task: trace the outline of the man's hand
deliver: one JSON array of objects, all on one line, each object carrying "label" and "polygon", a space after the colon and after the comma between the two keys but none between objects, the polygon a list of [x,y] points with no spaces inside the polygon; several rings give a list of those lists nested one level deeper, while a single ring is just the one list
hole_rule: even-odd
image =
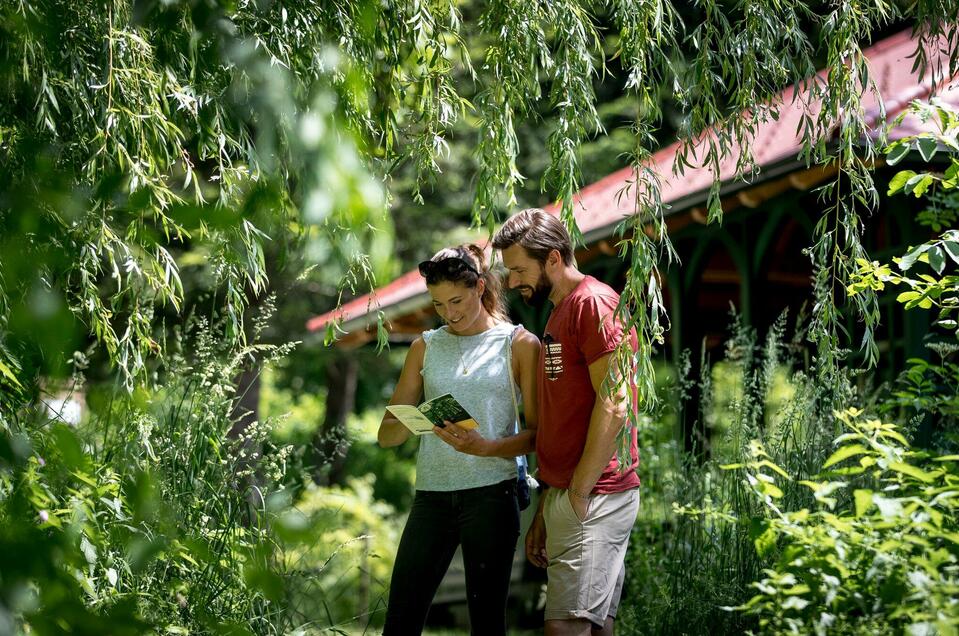
[{"label": "man's hand", "polygon": [[548,559],[546,549],[546,531],[545,522],[540,509],[535,516],[525,538],[525,549],[528,560],[534,565],[541,568],[547,568],[548,564]]},{"label": "man's hand", "polygon": [[458,451],[467,454],[479,456],[485,456],[489,454],[490,443],[479,433],[475,430],[470,430],[462,428],[451,422],[445,420],[445,427],[434,426],[433,431],[438,437]]},{"label": "man's hand", "polygon": [[583,498],[576,494],[571,489],[567,491],[567,496],[574,512],[581,523],[585,522],[588,512],[589,498]]}]

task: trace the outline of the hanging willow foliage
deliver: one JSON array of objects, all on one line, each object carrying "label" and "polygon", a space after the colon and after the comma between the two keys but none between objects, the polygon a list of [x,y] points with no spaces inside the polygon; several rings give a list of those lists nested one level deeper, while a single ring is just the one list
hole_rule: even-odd
[{"label": "hanging willow foliage", "polygon": [[[620,313],[641,335],[638,357],[619,356],[622,370],[632,369],[644,407],[654,401],[651,355],[666,326],[658,266],[676,259],[665,228],[659,178],[648,166],[661,116],[659,94],[672,92],[683,110],[678,172],[688,165],[707,165],[717,178],[707,196],[710,221],[721,221],[719,165],[732,155],[744,179],[756,173],[750,145],[758,125],[778,114],[780,90],[793,84],[800,102],[812,106],[800,132],[807,163],[837,166],[836,178],[821,189],[824,206],[810,251],[815,270],[815,340],[823,379],[832,378],[849,344],[838,317],[847,300],[865,325],[862,343],[868,362],[876,363],[877,298],[871,293],[843,296],[852,265],[863,257],[862,217],[877,201],[870,173],[876,147],[860,100],[872,87],[861,49],[875,30],[895,22],[912,24],[919,35],[916,62],[941,80],[959,71],[956,0],[904,3],[847,1],[816,4],[791,0],[764,0],[735,4],[698,0],[690,8],[662,0],[401,1],[129,0],[90,2],[4,0],[0,7],[0,207],[4,230],[0,329],[13,333],[15,307],[40,293],[60,302],[104,345],[131,387],[163,345],[154,341],[157,307],[179,307],[184,295],[179,269],[198,256],[213,272],[229,324],[227,338],[243,338],[243,306],[266,286],[262,246],[267,234],[311,225],[330,258],[353,264],[339,279],[372,283],[368,235],[388,226],[388,179],[398,165],[410,162],[424,181],[436,175],[453,124],[466,115],[477,118],[474,222],[489,227],[514,200],[514,187],[524,178],[517,169],[517,122],[546,99],[558,122],[548,139],[549,165],[543,186],[562,202],[562,217],[576,238],[573,194],[581,187],[576,150],[588,136],[601,132],[592,80],[609,62],[593,16],[602,11],[614,22],[628,90],[636,99],[633,177],[624,196],[633,197],[635,214],[622,224],[621,254],[631,262]],[[474,105],[455,78],[463,76],[476,84]],[[0,351],[7,369],[21,367],[9,346]],[[826,75],[814,76],[816,56],[829,65]],[[460,13],[466,6],[481,17],[466,23]],[[931,45],[948,49],[946,58],[928,55]],[[26,221],[26,210],[42,219],[41,227]],[[483,51],[475,64],[468,52]]]}]

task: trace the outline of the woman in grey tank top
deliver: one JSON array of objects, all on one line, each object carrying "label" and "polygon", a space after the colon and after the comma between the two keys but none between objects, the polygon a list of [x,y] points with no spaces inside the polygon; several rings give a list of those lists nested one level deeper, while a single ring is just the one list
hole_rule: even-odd
[{"label": "woman in grey tank top", "polygon": [[[512,562],[519,533],[519,515],[516,498],[517,458],[535,450],[536,365],[539,357],[539,340],[527,331],[508,323],[500,296],[501,282],[487,267],[483,251],[475,245],[462,245],[442,250],[419,266],[436,310],[447,325],[424,333],[411,346],[390,404],[416,404],[450,392],[478,423],[472,430],[449,424],[420,437],[414,502],[400,542],[392,576],[384,636],[421,634],[435,593],[458,546],[462,547],[472,634],[487,636],[506,635],[505,615]],[[388,412],[380,425],[378,440],[383,448],[402,444],[413,434]],[[521,431],[515,415],[516,394],[521,393],[527,427]]]}]

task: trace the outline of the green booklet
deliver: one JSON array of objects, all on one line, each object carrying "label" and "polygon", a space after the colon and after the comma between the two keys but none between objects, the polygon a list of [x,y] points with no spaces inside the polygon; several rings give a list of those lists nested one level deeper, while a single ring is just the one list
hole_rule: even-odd
[{"label": "green booklet", "polygon": [[385,408],[415,435],[422,435],[431,433],[434,426],[445,427],[444,420],[452,422],[463,428],[470,429],[477,429],[477,422],[451,394],[445,394],[416,406],[406,405],[390,405]]}]

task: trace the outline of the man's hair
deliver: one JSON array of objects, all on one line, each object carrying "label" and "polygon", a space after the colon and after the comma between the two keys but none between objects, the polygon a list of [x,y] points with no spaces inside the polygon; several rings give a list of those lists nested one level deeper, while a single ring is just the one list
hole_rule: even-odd
[{"label": "man's hair", "polygon": [[539,208],[528,208],[517,213],[508,219],[493,237],[492,245],[495,249],[503,250],[517,244],[523,247],[532,258],[543,264],[552,250],[557,250],[560,254],[564,264],[568,266],[573,264],[573,251],[570,236],[561,221]]}]

